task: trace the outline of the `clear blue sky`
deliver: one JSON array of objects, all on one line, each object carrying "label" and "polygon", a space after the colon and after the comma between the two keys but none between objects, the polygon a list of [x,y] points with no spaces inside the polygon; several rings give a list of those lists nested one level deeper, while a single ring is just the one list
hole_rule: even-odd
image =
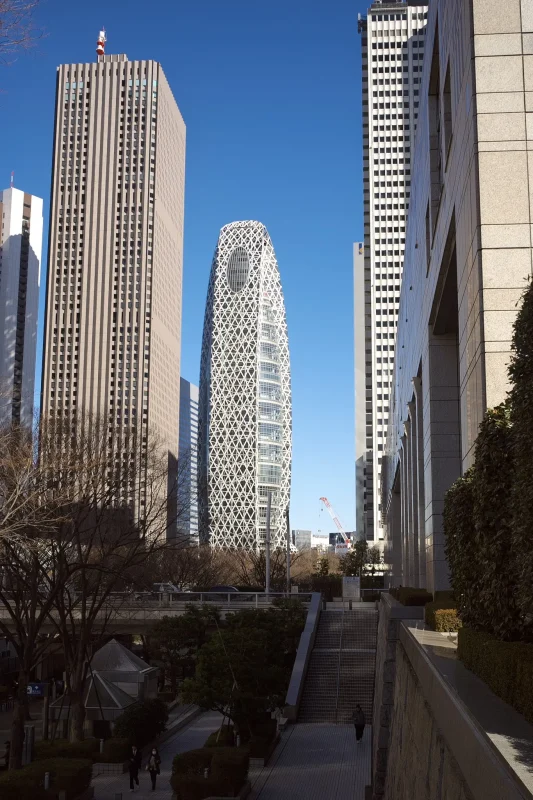
[{"label": "clear blue sky", "polygon": [[[212,255],[221,226],[237,219],[257,219],[267,225],[278,258],[287,309],[293,386],[293,486],[291,504],[291,527],[332,530],[332,523],[320,509],[319,496],[327,495],[347,529],[355,529],[352,243],[362,237],[361,73],[357,13],[366,9],[364,0],[168,0],[90,0],[41,0],[38,18],[48,33],[31,53],[21,55],[10,67],[0,66],[0,188],[7,188],[11,170],[15,170],[15,186],[44,198],[47,229],[53,128],[55,69],[59,63],[94,61],[97,33],[103,24],[108,32],[107,52],[161,61],[187,126],[187,165],[182,348],[182,376],[197,383],[205,298]],[[41,310],[45,293],[45,272],[43,268]]]}]

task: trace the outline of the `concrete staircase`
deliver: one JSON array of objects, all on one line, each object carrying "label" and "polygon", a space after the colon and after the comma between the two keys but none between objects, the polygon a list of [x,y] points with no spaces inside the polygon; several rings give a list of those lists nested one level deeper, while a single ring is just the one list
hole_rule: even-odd
[{"label": "concrete staircase", "polygon": [[360,704],[369,723],[372,717],[376,641],[378,616],[374,607],[354,605],[353,611],[332,608],[322,612],[308,669],[298,718],[298,722],[315,723],[349,723],[356,704]]}]

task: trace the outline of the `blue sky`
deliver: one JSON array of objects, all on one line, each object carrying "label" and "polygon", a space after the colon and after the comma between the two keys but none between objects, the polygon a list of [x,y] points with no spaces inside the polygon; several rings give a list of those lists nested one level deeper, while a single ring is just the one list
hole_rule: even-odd
[{"label": "blue sky", "polygon": [[[35,49],[0,71],[0,185],[6,189],[13,169],[16,187],[45,198],[45,230],[48,216],[56,66],[61,63],[94,61],[97,33],[103,24],[108,34],[107,52],[161,61],[187,126],[187,160],[182,350],[182,376],[197,383],[205,298],[211,261],[220,226],[238,219],[258,219],[268,227],[278,259],[287,310],[293,386],[293,486],[291,504],[291,527],[332,530],[332,522],[320,508],[319,497],[326,494],[349,531],[355,528],[352,243],[362,237],[361,73],[357,13],[366,9],[365,0],[153,0],[148,4],[135,0],[76,2],[69,0],[42,0],[37,19],[48,32]],[[41,309],[45,292],[45,273],[43,269]]]}]

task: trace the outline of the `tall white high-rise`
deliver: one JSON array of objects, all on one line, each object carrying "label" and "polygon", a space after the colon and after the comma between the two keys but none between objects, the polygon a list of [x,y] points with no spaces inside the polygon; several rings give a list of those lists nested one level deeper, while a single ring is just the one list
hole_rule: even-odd
[{"label": "tall white high-rise", "polygon": [[0,193],[0,422],[31,425],[33,419],[38,310],[43,224],[43,201],[39,198],[12,187]]},{"label": "tall white high-rise", "polygon": [[[364,221],[364,289],[370,313],[356,316],[355,324],[367,326],[355,336],[365,343],[365,454],[365,465],[363,478],[364,534],[367,540],[376,541],[383,539],[381,519],[381,466],[388,423],[396,330],[403,264],[406,223],[409,205],[411,174],[411,157],[417,121],[427,19],[427,5],[416,5],[410,0],[375,0],[368,11],[367,18],[359,18],[359,31],[362,37]],[[358,416],[358,424],[362,424],[362,416]]]},{"label": "tall white high-rise", "polygon": [[286,522],[290,496],[292,420],[289,352],[285,310],[279,271],[272,243],[265,226],[257,221],[234,222],[222,228],[213,261],[209,284],[204,325],[200,380],[199,471],[200,493],[200,538],[214,547],[256,550],[264,546],[267,514],[267,498],[271,495],[270,531],[272,547],[286,547]]},{"label": "tall white high-rise", "polygon": [[[104,416],[109,423],[110,444],[119,464],[141,475],[152,432],[168,458],[169,486],[175,486],[178,451],[185,150],[185,124],[160,64],[153,61],[129,61],[126,55],[103,55],[105,34],[98,39],[98,62],[61,65],[57,72],[55,127],[42,395],[42,411],[46,416],[73,420],[84,411]],[[134,431],[133,445],[120,446],[121,429]],[[141,488],[138,495],[139,512],[148,504]]]},{"label": "tall white high-rise", "polygon": [[198,543],[198,498],[197,493],[198,449],[198,409],[199,391],[198,387],[180,377],[179,449],[178,462],[178,536],[187,536],[190,543]]}]

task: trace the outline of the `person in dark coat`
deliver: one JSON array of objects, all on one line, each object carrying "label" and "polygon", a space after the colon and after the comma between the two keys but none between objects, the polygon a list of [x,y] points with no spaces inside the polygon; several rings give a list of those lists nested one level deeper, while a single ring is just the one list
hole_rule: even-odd
[{"label": "person in dark coat", "polygon": [[362,739],[366,722],[365,716],[359,704],[357,704],[354,712],[352,716],[352,720],[355,727],[356,737],[357,744],[358,742],[359,744]]},{"label": "person in dark coat", "polygon": [[130,752],[129,761],[130,792],[134,792],[134,781],[139,786],[138,774],[142,763],[142,755],[140,750],[134,745],[133,745]]},{"label": "person in dark coat", "polygon": [[160,773],[161,758],[157,749],[158,748],[153,747],[151,751],[146,769],[148,770],[150,775],[152,786],[152,791],[155,791],[157,777]]}]

